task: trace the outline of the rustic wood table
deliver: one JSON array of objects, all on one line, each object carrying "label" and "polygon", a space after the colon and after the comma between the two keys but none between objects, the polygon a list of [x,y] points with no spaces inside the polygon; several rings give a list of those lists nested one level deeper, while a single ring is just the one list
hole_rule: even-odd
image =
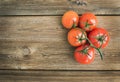
[{"label": "rustic wood table", "polygon": [[[75,1],[75,0],[44,0],[0,0],[0,82],[120,82],[120,26],[120,0],[80,0],[80,3]],[[107,29],[109,32],[111,39],[109,45],[103,50],[104,56],[104,60],[102,61],[100,60],[100,56],[96,54],[96,58],[95,60],[92,64],[88,65],[83,65],[79,64],[74,60],[73,56],[74,48],[69,45],[66,38],[67,38],[67,30],[62,27],[61,22],[61,18],[64,12],[68,11],[69,10],[73,10],[73,9],[81,15],[82,13],[87,12],[92,12],[96,14],[99,22],[99,27],[103,27]]]}]

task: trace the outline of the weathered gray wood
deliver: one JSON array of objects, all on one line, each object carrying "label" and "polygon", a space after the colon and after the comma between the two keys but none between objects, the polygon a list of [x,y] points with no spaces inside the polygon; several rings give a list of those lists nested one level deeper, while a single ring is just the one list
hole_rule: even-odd
[{"label": "weathered gray wood", "polygon": [[10,70],[0,70],[0,81],[3,82],[49,82],[47,81],[52,82],[97,82],[95,81],[100,82],[119,82],[120,80],[120,71],[26,71]]},{"label": "weathered gray wood", "polygon": [[[68,10],[74,9],[74,10],[80,14],[82,14],[84,12],[92,12],[99,15],[120,15],[120,0],[83,0],[84,1],[85,5],[81,5],[77,6],[75,3],[75,0],[71,0],[72,2],[73,3],[69,3],[69,0],[0,0],[0,15],[61,15]],[[81,1],[83,1],[81,0],[79,0]],[[72,8],[71,6],[72,4]]]},{"label": "weathered gray wood", "polygon": [[109,31],[111,39],[109,44],[103,51],[104,55],[104,61],[100,60],[100,59],[99,55],[96,55],[96,58],[94,62],[90,65],[81,65],[76,62],[73,57],[74,48],[69,45],[66,38],[67,38],[67,30],[62,27],[61,22],[61,16],[18,16],[20,17],[15,16],[11,16],[9,17],[0,17],[0,69],[35,69],[54,70],[120,70],[120,60],[119,62],[120,56],[120,41],[120,30],[120,26],[119,22],[120,16],[99,16],[97,17],[99,22],[99,27],[103,26],[105,28]]}]

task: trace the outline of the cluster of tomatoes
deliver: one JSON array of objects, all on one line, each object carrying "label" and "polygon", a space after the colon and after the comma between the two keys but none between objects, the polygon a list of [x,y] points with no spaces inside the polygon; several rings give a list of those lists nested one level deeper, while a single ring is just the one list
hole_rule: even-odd
[{"label": "cluster of tomatoes", "polygon": [[71,46],[76,47],[76,49],[74,53],[75,60],[80,63],[83,64],[89,64],[93,62],[95,57],[95,51],[98,51],[101,57],[101,59],[103,59],[103,55],[101,51],[101,48],[105,48],[108,44],[110,38],[108,32],[103,28],[98,28],[97,26],[98,22],[96,16],[92,13],[89,12],[82,14],[83,15],[79,17],[79,16],[76,12],[72,11],[67,11],[63,16],[62,18],[62,22],[63,26],[67,29],[69,29],[68,36],[68,41]]}]

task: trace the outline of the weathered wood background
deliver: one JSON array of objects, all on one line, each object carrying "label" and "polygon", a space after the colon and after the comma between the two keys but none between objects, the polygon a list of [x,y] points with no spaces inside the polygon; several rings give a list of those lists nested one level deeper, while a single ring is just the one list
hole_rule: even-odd
[{"label": "weathered wood background", "polygon": [[[71,2],[68,0],[0,0],[0,82],[56,82],[110,82],[120,82],[120,26],[120,0],[84,0],[85,5],[79,5],[79,6],[75,4],[75,0],[71,0]],[[96,54],[96,58],[94,62],[92,64],[88,65],[81,65],[76,62],[73,57],[74,48],[69,45],[66,38],[67,38],[67,34],[68,30],[64,29],[61,24],[61,17],[65,11],[73,9],[81,15],[84,12],[92,12],[96,14],[98,19],[99,23],[98,27],[102,27],[106,28],[109,32],[111,39],[109,44],[103,51],[104,55],[104,59],[105,60],[101,61],[99,55]]]}]

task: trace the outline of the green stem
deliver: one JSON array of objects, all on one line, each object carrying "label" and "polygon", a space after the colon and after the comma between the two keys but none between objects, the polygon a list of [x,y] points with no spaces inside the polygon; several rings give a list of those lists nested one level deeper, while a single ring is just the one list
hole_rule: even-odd
[{"label": "green stem", "polygon": [[97,48],[93,45],[90,46],[94,48],[99,52],[101,59],[102,61],[103,59],[103,55],[100,48]]},{"label": "green stem", "polygon": [[75,28],[76,28],[76,23],[73,19],[73,23],[72,27]]},{"label": "green stem", "polygon": [[[85,34],[86,38],[86,39],[90,44],[90,46],[94,48],[99,52],[101,59],[102,61],[103,59],[103,55],[100,49],[100,48],[95,47],[92,43],[87,37]],[[82,33],[84,33],[83,29],[82,31],[81,29]]]},{"label": "green stem", "polygon": [[97,48],[95,49],[99,52],[101,59],[102,61],[103,59],[103,55],[100,49],[101,48]]},{"label": "green stem", "polygon": [[72,27],[75,28],[76,28],[76,24],[74,22]]},{"label": "green stem", "polygon": [[90,46],[91,46],[96,49],[99,53],[102,61],[103,59],[103,55],[100,49],[101,48],[96,48],[87,37],[86,38],[90,44]]},{"label": "green stem", "polygon": [[89,24],[88,21],[88,19],[86,23],[85,22],[85,27],[88,28],[92,25],[94,24]]}]

